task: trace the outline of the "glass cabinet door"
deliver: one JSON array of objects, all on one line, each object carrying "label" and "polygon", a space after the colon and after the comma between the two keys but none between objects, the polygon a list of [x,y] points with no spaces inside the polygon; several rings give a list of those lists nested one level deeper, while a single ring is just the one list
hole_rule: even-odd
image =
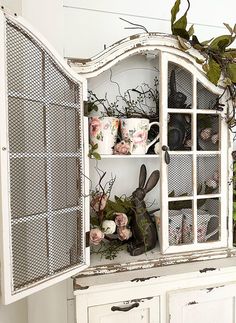
[{"label": "glass cabinet door", "polygon": [[[162,102],[163,106],[161,120],[162,118],[162,181],[161,185],[162,191],[161,197],[162,223],[162,252],[167,253],[216,248],[227,246],[227,141],[227,126],[218,107],[220,92],[214,85],[209,82],[190,64],[169,54],[162,54]],[[169,154],[169,160],[165,157]]]}]

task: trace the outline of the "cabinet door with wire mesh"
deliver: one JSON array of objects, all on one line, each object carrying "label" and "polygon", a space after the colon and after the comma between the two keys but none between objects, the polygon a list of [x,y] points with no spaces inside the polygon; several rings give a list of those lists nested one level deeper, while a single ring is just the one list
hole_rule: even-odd
[{"label": "cabinet door with wire mesh", "polygon": [[[220,90],[212,84],[189,63],[180,59],[176,59],[173,55],[167,54],[163,60],[163,71],[166,75],[163,86],[167,94],[164,100],[162,120],[163,126],[162,141],[166,146],[163,152],[162,167],[162,174],[166,174],[162,181],[162,217],[162,251],[167,253],[227,247],[227,196],[228,192],[227,181],[227,172],[222,170],[228,164],[227,131],[227,125],[221,112],[224,100]],[[168,153],[170,158],[165,158]]]},{"label": "cabinet door with wire mesh", "polygon": [[4,84],[5,92],[1,94],[2,110],[3,117],[1,131],[1,183],[3,239],[3,255],[2,264],[4,276],[2,290],[3,302],[8,303],[41,289],[77,273],[88,265],[89,259],[85,241],[85,233],[88,229],[88,217],[86,213],[87,209],[85,204],[86,184],[84,179],[86,175],[83,128],[83,88],[85,81],[69,71],[68,67],[64,63],[54,52],[48,50],[45,45],[17,20],[1,15],[1,40],[5,39],[5,47],[1,46],[1,52],[6,76]]}]

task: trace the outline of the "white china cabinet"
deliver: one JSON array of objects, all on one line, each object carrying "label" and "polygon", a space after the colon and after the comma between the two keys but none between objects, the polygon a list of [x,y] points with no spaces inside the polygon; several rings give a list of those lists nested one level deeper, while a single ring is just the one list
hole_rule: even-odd
[{"label": "white china cabinet", "polygon": [[[232,242],[231,189],[231,139],[225,119],[226,114],[231,108],[228,94],[208,81],[196,59],[201,57],[197,51],[191,49],[187,52],[182,51],[176,39],[168,35],[155,33],[135,35],[118,42],[91,59],[68,59],[69,66],[59,57],[45,40],[28,26],[21,18],[0,14],[1,87],[1,177],[1,291],[3,303],[9,303],[66,278],[80,273],[74,284],[81,289],[76,291],[77,322],[114,322],[125,319],[131,322],[166,322],[168,305],[174,316],[179,310],[174,303],[178,294],[172,291],[217,283],[216,265],[210,265],[216,258],[230,258],[232,267],[235,253]],[[138,186],[139,169],[142,164],[146,164],[148,175],[157,168],[160,172],[160,182],[146,198],[148,209],[160,209],[156,215],[158,235],[158,241],[155,249],[133,258],[125,249],[113,260],[105,260],[89,253],[89,202],[89,189],[95,187],[98,181],[96,167],[116,177],[113,195],[131,194]],[[155,106],[151,105],[152,97],[147,98],[146,106],[158,115],[160,143],[146,155],[103,155],[100,161],[89,159],[88,116],[86,110],[87,88],[99,97],[105,97],[111,102],[128,89],[144,89],[156,89]],[[185,290],[178,300],[180,307],[193,300],[191,292]],[[220,281],[226,282],[225,273],[229,272],[233,281],[232,269],[220,270]],[[198,291],[198,298],[205,302],[205,292]],[[226,294],[233,299],[232,288],[225,288]],[[170,267],[179,268],[179,276],[174,274]],[[198,260],[202,262],[190,266],[190,262]],[[182,318],[172,322],[186,322]],[[156,281],[165,272],[166,277]],[[181,230],[181,240],[177,237]]]}]

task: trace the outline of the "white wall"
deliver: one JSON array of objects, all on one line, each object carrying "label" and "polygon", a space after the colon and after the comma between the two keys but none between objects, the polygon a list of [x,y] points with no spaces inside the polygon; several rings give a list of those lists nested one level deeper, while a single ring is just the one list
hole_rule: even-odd
[{"label": "white wall", "polygon": [[63,0],[22,0],[22,14],[24,18],[34,26],[56,49],[63,56],[63,30],[64,26],[63,15]]},{"label": "white wall", "polygon": [[[98,1],[92,0],[64,0],[64,20],[65,26],[64,33],[64,55],[68,57],[85,57],[92,56],[103,50],[104,43],[108,46],[120,39],[132,34],[142,32],[138,30],[125,30],[124,28],[131,25],[119,20],[119,16],[132,22],[144,25],[150,31],[170,33],[170,12],[175,0],[151,0],[147,1],[139,0],[122,0],[118,1],[102,0]],[[222,25],[224,21],[232,25],[235,23],[236,1],[234,0],[217,1],[213,0],[208,0],[204,2],[199,2],[199,0],[191,0],[191,7],[188,16],[188,21],[195,24],[196,33],[202,41],[227,32],[226,28]],[[183,8],[181,12],[186,8],[186,1],[182,0]]]},{"label": "white wall", "polygon": [[23,300],[15,302],[15,303],[8,305],[0,305],[0,322],[3,323],[26,323],[28,322],[27,303],[27,299],[23,299]]}]

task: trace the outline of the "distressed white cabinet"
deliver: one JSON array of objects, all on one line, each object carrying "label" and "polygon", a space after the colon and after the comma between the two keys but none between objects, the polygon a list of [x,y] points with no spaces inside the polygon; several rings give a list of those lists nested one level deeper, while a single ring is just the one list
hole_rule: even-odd
[{"label": "distressed white cabinet", "polygon": [[[226,113],[233,107],[227,99],[228,94],[208,81],[202,69],[196,62],[196,57],[200,57],[198,52],[192,49],[185,53],[179,49],[178,41],[174,37],[152,33],[132,36],[122,40],[91,59],[67,59],[74,70],[88,80],[88,89],[101,98],[116,103],[119,109],[123,108],[118,99],[128,88],[132,99],[132,88],[141,91],[152,88],[154,80],[158,97],[154,104],[150,99],[145,102],[150,114],[154,113],[158,114],[160,138],[158,151],[143,155],[122,156],[118,155],[103,155],[101,161],[90,160],[90,178],[94,188],[100,179],[94,169],[95,165],[108,174],[113,173],[116,177],[112,193],[119,196],[123,194],[130,195],[137,188],[139,171],[141,164],[146,164],[149,174],[156,169],[160,169],[160,183],[147,198],[153,209],[160,207],[160,219],[158,227],[158,244],[152,252],[133,258],[124,253],[112,261],[100,261],[99,257],[91,257],[91,266],[84,274],[101,273],[143,268],[147,263],[151,267],[157,267],[161,264],[208,259],[233,255],[232,240],[232,185],[230,185],[232,176],[231,139],[225,118]],[[102,106],[95,114],[101,114],[105,111]],[[141,108],[136,104],[137,112]],[[134,102],[139,100],[134,95]]]},{"label": "distressed white cabinet", "polygon": [[[150,279],[140,291],[141,283],[125,283],[130,278],[124,273],[133,273],[137,270],[142,271],[145,282],[149,268],[153,270],[152,276],[165,265],[220,258],[230,258],[236,254],[232,244],[231,188],[228,184],[231,179],[231,147],[230,136],[224,116],[231,106],[226,93],[208,81],[195,59],[200,54],[192,49],[187,52],[180,51],[178,42],[174,37],[153,33],[132,36],[117,43],[91,59],[79,60],[67,59],[74,71],[59,57],[45,40],[28,26],[21,18],[5,15],[0,12],[0,47],[1,87],[0,98],[1,110],[0,145],[1,269],[1,294],[3,303],[9,303],[83,271],[83,278],[90,280],[97,275],[108,274],[117,275],[112,282],[121,281],[121,291],[115,291],[111,281],[106,284],[103,301],[95,287],[89,301],[81,292],[77,295],[78,323],[86,323],[88,312],[91,323],[98,317],[105,323],[111,319],[120,321],[123,317],[136,322],[159,322],[159,306],[162,317],[161,322],[165,322],[159,300],[165,301]],[[161,176],[159,184],[148,197],[153,208],[160,208],[159,242],[153,250],[137,257],[131,257],[125,249],[113,261],[103,260],[90,254],[88,239],[90,229],[89,196],[90,180],[94,186],[98,181],[94,168],[96,161],[88,158],[88,122],[83,103],[87,100],[87,87],[102,96],[107,93],[112,100],[117,94],[117,83],[119,91],[134,88],[143,82],[150,84],[157,79],[158,103],[154,108],[159,115],[160,148],[157,154],[122,156],[106,155],[99,163],[99,167],[108,173],[113,172],[116,177],[113,195],[131,194],[138,186],[137,178],[141,164],[146,164],[149,173],[159,168]],[[177,210],[187,219],[188,235],[179,239],[173,239],[173,210]],[[179,117],[182,121],[179,133],[182,137],[180,146],[173,145],[173,133]],[[182,106],[173,106],[172,94],[184,97]],[[209,140],[204,140],[202,131],[210,125],[211,131]],[[110,308],[136,305],[126,312]],[[206,182],[212,184],[212,178],[217,184],[214,191],[207,189]],[[207,213],[207,226],[202,224]],[[171,82],[171,77],[175,74],[176,82]],[[223,111],[219,109],[219,103],[223,105]]]},{"label": "distressed white cabinet", "polygon": [[[139,322],[135,315],[141,315],[140,310],[144,308],[147,316],[143,315],[143,322],[178,323],[196,322],[209,323],[217,323],[223,322],[232,323],[236,322],[235,313],[236,281],[236,276],[234,267],[235,262],[228,263],[229,267],[223,267],[223,261],[210,261],[190,265],[174,265],[170,267],[161,268],[154,270],[146,269],[147,274],[146,278],[144,272],[136,271],[126,274],[113,274],[109,275],[105,278],[101,277],[91,278],[80,277],[75,280],[76,312],[76,323],[83,323],[106,322],[116,323],[116,316],[111,310],[113,306],[117,306],[121,308],[126,308],[133,304],[139,303],[140,306],[120,315],[118,313],[118,318],[131,323]],[[133,310],[138,312],[132,316]],[[118,275],[115,282],[113,278]],[[216,266],[218,267],[203,267],[206,266]]]}]

